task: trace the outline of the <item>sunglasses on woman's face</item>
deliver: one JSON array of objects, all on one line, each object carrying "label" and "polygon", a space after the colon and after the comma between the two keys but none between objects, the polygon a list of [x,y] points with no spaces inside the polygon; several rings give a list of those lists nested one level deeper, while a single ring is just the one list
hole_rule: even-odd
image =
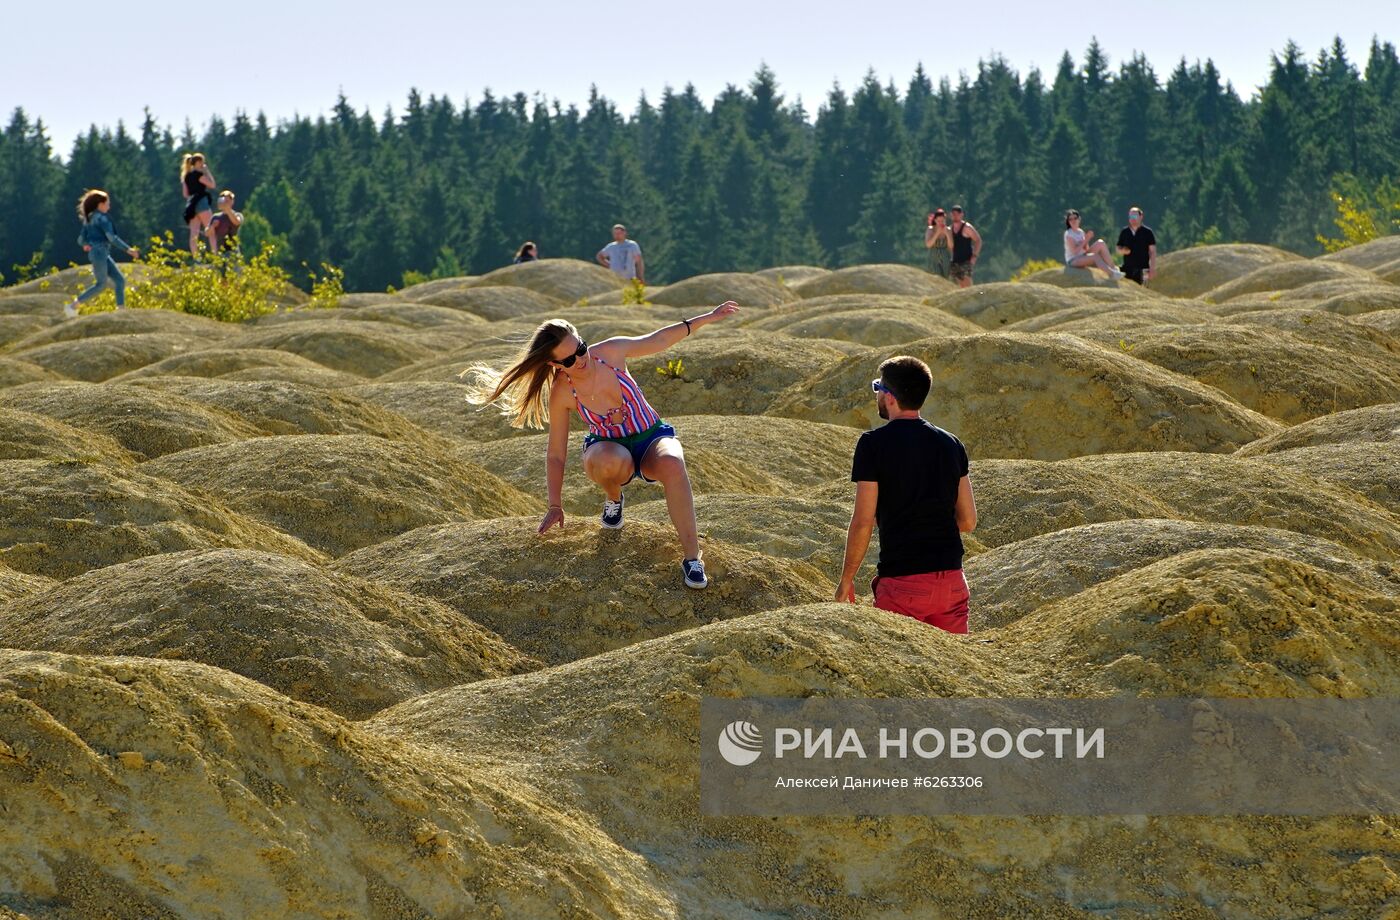
[{"label": "sunglasses on woman's face", "polygon": [[575,363],[577,358],[586,354],[588,347],[587,342],[581,340],[575,353],[557,361],[563,368],[571,368]]}]

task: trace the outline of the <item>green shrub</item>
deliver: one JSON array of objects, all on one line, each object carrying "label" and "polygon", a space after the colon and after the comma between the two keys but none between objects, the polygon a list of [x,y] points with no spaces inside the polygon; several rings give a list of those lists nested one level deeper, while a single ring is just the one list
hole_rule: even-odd
[{"label": "green shrub", "polygon": [[1365,188],[1358,179],[1348,175],[1334,177],[1334,187],[1329,194],[1337,212],[1333,220],[1340,233],[1339,238],[1331,238],[1318,234],[1317,240],[1327,252],[1331,253],[1385,236],[1400,233],[1400,190],[1386,177],[1374,188]]},{"label": "green shrub", "polygon": [[622,305],[650,305],[651,303],[645,296],[645,286],[640,280],[633,278],[623,290],[622,295]]},{"label": "green shrub", "polygon": [[[186,250],[174,247],[173,234],[168,232],[162,237],[154,237],[141,263],[143,270],[140,278],[128,286],[128,306],[137,309],[163,309],[203,316],[226,322],[239,322],[277,311],[279,299],[284,298],[291,286],[289,274],[273,263],[275,252],[274,246],[265,244],[257,255],[247,258],[237,251],[213,256],[207,260],[195,261]],[[312,275],[311,307],[336,307],[343,290],[340,269],[322,265],[322,276]],[[104,312],[115,308],[114,293],[109,289],[79,309],[84,313]]]},{"label": "green shrub", "polygon": [[1011,282],[1018,282],[1038,272],[1059,267],[1063,264],[1053,259],[1032,259],[1027,261],[1013,273],[1010,279]]}]

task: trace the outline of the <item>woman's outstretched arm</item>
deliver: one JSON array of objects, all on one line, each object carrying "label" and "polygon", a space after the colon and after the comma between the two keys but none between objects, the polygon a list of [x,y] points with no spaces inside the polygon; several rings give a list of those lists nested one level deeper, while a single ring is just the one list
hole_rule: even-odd
[{"label": "woman's outstretched arm", "polygon": [[614,337],[599,343],[599,347],[621,351],[624,358],[640,357],[663,352],[704,326],[732,315],[739,310],[738,303],[727,301],[711,311],[664,327],[646,336],[632,337]]}]

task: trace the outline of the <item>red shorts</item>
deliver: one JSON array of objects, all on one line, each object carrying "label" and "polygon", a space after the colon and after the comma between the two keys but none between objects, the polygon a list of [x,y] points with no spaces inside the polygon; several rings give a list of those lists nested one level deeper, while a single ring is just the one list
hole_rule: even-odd
[{"label": "red shorts", "polygon": [[906,576],[876,577],[871,584],[876,608],[908,616],[953,633],[966,634],[969,603],[969,590],[962,568]]}]

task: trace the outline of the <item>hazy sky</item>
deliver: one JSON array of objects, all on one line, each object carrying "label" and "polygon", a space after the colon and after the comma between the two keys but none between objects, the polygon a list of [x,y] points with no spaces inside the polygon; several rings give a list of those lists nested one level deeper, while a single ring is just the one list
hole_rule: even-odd
[{"label": "hazy sky", "polygon": [[[1244,96],[1265,79],[1271,54],[1293,38],[1311,58],[1338,33],[1361,66],[1373,36],[1400,44],[1400,4],[1390,0],[1307,2],[1300,0],[1172,0],[1168,2],[1058,3],[1005,0],[842,3],[781,0],[711,0],[705,3],[480,2],[323,0],[236,0],[227,16],[218,2],[163,7],[157,14],[138,4],[101,4],[80,9],[69,3],[5,0],[0,9],[6,33],[0,64],[0,115],[19,105],[44,120],[59,152],[66,155],[74,136],[91,124],[139,126],[144,105],[178,133],[187,118],[199,129],[212,114],[265,111],[271,119],[327,112],[341,89],[357,109],[400,109],[411,86],[424,93],[476,99],[488,87],[499,96],[521,91],[583,104],[592,83],[629,113],[643,89],[654,101],[667,83],[679,89],[691,81],[708,102],[729,82],[743,84],[765,60],[775,72],[789,100],[799,95],[813,114],[835,79],[852,88],[869,68],[903,88],[920,60],[935,78],[975,70],[978,60],[999,52],[1022,74],[1034,65],[1051,75],[1064,49],[1079,59],[1092,36],[1097,36],[1114,66],[1137,50],[1145,53],[1163,79],[1179,59],[1211,59]],[[102,36],[85,54],[78,50],[90,25]]]}]

